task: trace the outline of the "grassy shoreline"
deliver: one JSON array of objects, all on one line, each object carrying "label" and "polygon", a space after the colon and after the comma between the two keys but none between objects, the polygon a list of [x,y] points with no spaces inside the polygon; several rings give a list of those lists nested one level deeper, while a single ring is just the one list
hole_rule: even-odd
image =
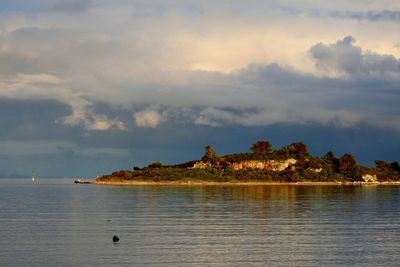
[{"label": "grassy shoreline", "polygon": [[373,183],[357,182],[299,182],[259,182],[255,181],[243,182],[226,182],[204,181],[190,181],[192,180],[184,181],[143,181],[128,180],[124,181],[97,181],[93,184],[100,185],[125,186],[254,186],[258,185],[265,186],[326,186],[347,186],[370,185],[400,185],[400,182],[396,181],[390,182],[377,182]]}]

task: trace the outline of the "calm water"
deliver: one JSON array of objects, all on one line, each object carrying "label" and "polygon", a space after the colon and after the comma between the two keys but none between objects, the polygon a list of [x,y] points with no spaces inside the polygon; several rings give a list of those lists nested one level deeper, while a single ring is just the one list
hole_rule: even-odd
[{"label": "calm water", "polygon": [[[395,266],[400,264],[400,187],[338,187],[254,186],[232,187],[122,187],[83,185],[75,185],[69,180],[44,180],[33,184],[27,180],[0,180],[0,266],[201,266],[336,266],[340,265],[373,266]],[[121,238],[120,242],[114,245],[111,238],[115,234]]]}]

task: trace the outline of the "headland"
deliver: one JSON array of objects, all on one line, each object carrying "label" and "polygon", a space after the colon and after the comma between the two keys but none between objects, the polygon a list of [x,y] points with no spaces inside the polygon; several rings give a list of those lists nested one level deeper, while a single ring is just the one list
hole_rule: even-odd
[{"label": "headland", "polygon": [[297,185],[301,186],[316,185],[400,185],[400,165],[396,162],[388,162],[376,159],[374,167],[359,165],[352,154],[346,153],[338,158],[330,151],[321,157],[314,156],[309,153],[306,145],[301,142],[293,143],[288,146],[273,150],[270,142],[262,140],[255,143],[250,147],[250,152],[230,154],[218,156],[214,148],[206,145],[203,158],[173,165],[164,165],[159,162],[154,162],[145,167],[134,167],[130,170],[121,170],[96,178],[96,184],[103,185],[200,185]]}]

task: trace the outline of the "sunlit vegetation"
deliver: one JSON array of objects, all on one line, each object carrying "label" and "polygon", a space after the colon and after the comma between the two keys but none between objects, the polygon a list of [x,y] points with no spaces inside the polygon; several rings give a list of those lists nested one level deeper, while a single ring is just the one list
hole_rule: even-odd
[{"label": "sunlit vegetation", "polygon": [[[376,167],[368,167],[357,164],[356,158],[351,154],[347,153],[340,157],[336,157],[334,153],[330,151],[321,157],[317,157],[310,155],[306,145],[301,142],[293,143],[288,146],[273,150],[270,142],[262,140],[255,143],[250,147],[250,152],[231,154],[218,156],[216,151],[212,146],[206,145],[204,154],[200,160],[196,160],[174,165],[163,165],[159,162],[154,162],[145,167],[141,168],[136,166],[131,170],[123,170],[114,172],[111,174],[100,177],[97,181],[153,181],[157,182],[168,181],[199,181],[222,182],[248,182],[252,181],[269,182],[353,182],[362,181],[365,175],[376,177],[377,181],[400,181],[400,165],[396,162],[387,162],[380,160],[375,161]],[[249,161],[258,161],[262,162],[275,161],[284,161],[288,159],[295,159],[296,163],[288,167],[281,171],[274,171],[267,168],[261,169],[255,168],[237,169],[233,168],[234,163]]]}]

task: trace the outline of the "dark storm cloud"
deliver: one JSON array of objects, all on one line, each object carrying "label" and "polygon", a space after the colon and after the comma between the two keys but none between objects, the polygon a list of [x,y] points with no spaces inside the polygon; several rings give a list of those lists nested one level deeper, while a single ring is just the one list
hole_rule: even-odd
[{"label": "dark storm cloud", "polygon": [[0,129],[1,141],[10,140],[43,139],[52,138],[55,136],[60,136],[60,138],[65,138],[71,133],[71,129],[62,129],[54,123],[56,119],[69,113],[71,109],[66,105],[56,101],[36,100],[22,100],[6,98],[0,98]]},{"label": "dark storm cloud", "polygon": [[[65,116],[71,112],[69,106],[54,100],[37,100],[0,98],[0,176],[7,177],[25,177],[31,175],[33,170],[42,177],[52,177],[85,175],[89,176],[109,172],[113,165],[123,168],[130,165],[131,157],[129,143],[130,137],[125,133],[110,131],[104,134],[93,132],[90,135],[80,127],[66,127],[54,122],[61,116]],[[101,111],[108,114],[113,109],[105,108]]]},{"label": "dark storm cloud", "polygon": [[305,16],[321,18],[331,18],[343,20],[352,20],[372,22],[400,22],[400,11],[394,10],[381,10],[359,11],[345,11],[341,10],[335,11],[329,11],[322,9],[317,10],[309,9],[305,9],[285,7],[281,7],[280,10],[287,14],[291,16]]},{"label": "dark storm cloud", "polygon": [[[247,151],[252,142],[258,139],[270,139],[276,148],[301,139],[309,144],[313,152],[322,153],[336,148],[339,154],[345,151],[352,152],[369,164],[376,157],[395,161],[399,150],[400,113],[399,62],[394,46],[398,41],[398,4],[392,1],[367,2],[338,0],[334,2],[301,0],[291,4],[286,1],[271,0],[246,2],[238,0],[216,1],[142,0],[44,1],[8,1],[0,17],[0,151],[0,168],[10,174],[29,173],[34,169],[43,174],[93,175],[150,163],[155,160],[172,163],[200,157],[206,143],[216,146],[220,153]],[[279,8],[290,5],[287,12]],[[351,36],[360,37],[360,44]]]},{"label": "dark storm cloud", "polygon": [[[204,109],[196,116],[195,123],[214,126],[222,126],[228,124],[250,125],[297,124],[303,124],[318,123],[324,125],[334,125],[342,127],[352,127],[363,124],[384,128],[390,128],[399,130],[400,111],[397,107],[400,97],[399,79],[400,75],[399,60],[390,55],[383,55],[363,50],[359,47],[354,45],[355,40],[350,35],[332,44],[316,44],[310,49],[310,53],[321,75],[305,74],[289,67],[276,64],[254,64],[230,76],[231,89],[230,93],[240,99],[238,103],[227,95],[224,99],[220,99],[220,105],[214,105]],[[237,112],[230,111],[227,107],[236,107]],[[251,106],[256,109],[250,110],[245,108]]]},{"label": "dark storm cloud", "polygon": [[358,12],[355,11],[337,12],[328,12],[328,15],[335,18],[344,19],[352,19],[360,21],[369,21],[374,22],[385,21],[400,22],[400,11],[386,10],[382,10],[378,11]]},{"label": "dark storm cloud", "polygon": [[400,61],[391,55],[382,55],[368,51],[364,53],[361,48],[353,45],[355,40],[352,36],[348,36],[332,44],[327,45],[322,43],[314,45],[309,51],[315,61],[317,68],[321,68],[328,71],[337,71],[346,73],[352,75],[376,75],[380,76],[391,75],[400,75]]},{"label": "dark storm cloud", "polygon": [[[102,59],[97,52],[91,55],[91,51],[96,49],[82,51],[74,53],[76,60],[72,62],[82,73],[71,68],[72,74],[64,75],[47,54],[38,61],[28,53],[25,58],[26,62],[36,62],[30,71],[36,74],[20,74],[17,67],[25,61],[12,60],[10,65],[5,65],[1,74],[5,75],[0,84],[3,88],[1,94],[10,98],[25,99],[29,98],[54,100],[70,107],[70,113],[56,118],[52,122],[70,127],[82,126],[87,132],[112,130],[129,131],[136,126],[142,128],[155,128],[162,124],[180,120],[201,125],[221,126],[230,125],[259,126],[272,125],[277,123],[296,124],[316,123],[346,127],[364,123],[384,128],[399,129],[397,106],[393,101],[399,97],[398,79],[400,71],[398,59],[391,55],[384,55],[364,50],[355,44],[355,39],[350,35],[331,44],[319,43],[310,48],[309,53],[316,64],[317,74],[307,74],[289,66],[276,63],[270,64],[252,64],[245,68],[228,74],[215,72],[183,71],[174,74],[185,80],[182,84],[173,82],[161,83],[135,83],[135,79],[128,76],[122,85],[114,76],[107,80],[91,73],[99,73],[108,69],[96,64],[88,64],[94,60]],[[40,54],[40,40],[46,37],[62,45],[62,39],[59,32],[34,28],[22,28],[11,33],[6,39],[11,44],[30,39],[37,50],[33,54]],[[106,112],[96,107],[97,103],[117,107],[123,103],[124,108],[117,108],[115,112]],[[0,54],[9,57],[10,53],[16,57],[23,48],[16,46]],[[107,43],[104,47],[108,47],[110,52],[115,51]],[[52,75],[43,71],[52,68]],[[90,42],[91,46],[98,47],[96,42]],[[63,68],[71,62],[67,61],[62,64]],[[80,67],[86,63],[87,69]],[[77,80],[83,73],[82,80]],[[26,63],[27,73],[29,69]]]}]

